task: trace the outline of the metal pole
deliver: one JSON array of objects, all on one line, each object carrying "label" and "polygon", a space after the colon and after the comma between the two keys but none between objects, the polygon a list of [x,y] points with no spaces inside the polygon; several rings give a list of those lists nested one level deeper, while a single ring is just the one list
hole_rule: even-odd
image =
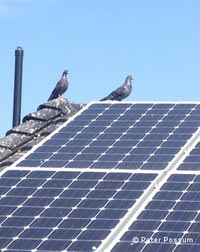
[{"label": "metal pole", "polygon": [[14,91],[13,110],[13,127],[14,127],[20,124],[21,118],[21,105],[22,87],[22,78],[23,60],[23,50],[21,47],[17,47],[17,48],[15,51],[15,67],[14,86]]}]

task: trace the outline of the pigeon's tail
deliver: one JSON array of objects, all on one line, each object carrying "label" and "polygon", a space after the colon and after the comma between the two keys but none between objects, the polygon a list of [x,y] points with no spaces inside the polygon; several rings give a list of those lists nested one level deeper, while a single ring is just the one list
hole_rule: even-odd
[{"label": "pigeon's tail", "polygon": [[114,100],[114,98],[112,94],[109,95],[105,97],[100,100],[101,101]]},{"label": "pigeon's tail", "polygon": [[105,98],[103,98],[99,101],[106,101],[107,100],[106,96]]},{"label": "pigeon's tail", "polygon": [[52,94],[48,99],[47,101],[51,101],[53,99]]},{"label": "pigeon's tail", "polygon": [[115,100],[120,100],[120,97],[116,90],[114,91],[107,96],[101,99],[100,101],[101,101],[112,100],[110,101]]},{"label": "pigeon's tail", "polygon": [[52,93],[48,99],[47,101],[50,101],[56,98],[54,94]]}]

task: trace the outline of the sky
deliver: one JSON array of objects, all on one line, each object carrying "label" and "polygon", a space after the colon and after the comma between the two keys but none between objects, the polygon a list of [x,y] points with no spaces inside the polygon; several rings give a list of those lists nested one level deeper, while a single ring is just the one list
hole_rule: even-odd
[{"label": "sky", "polygon": [[134,76],[132,93],[125,101],[200,101],[200,0],[195,0],[0,0],[0,29],[1,33],[0,48],[0,137],[4,137],[7,131],[12,128],[15,50],[19,45],[24,49],[23,69],[22,117],[37,110],[38,105],[46,102],[55,85],[60,78],[63,70],[69,69],[68,79],[70,84],[68,91],[62,96],[76,103],[88,103],[92,101],[98,101],[123,83],[127,75]]}]

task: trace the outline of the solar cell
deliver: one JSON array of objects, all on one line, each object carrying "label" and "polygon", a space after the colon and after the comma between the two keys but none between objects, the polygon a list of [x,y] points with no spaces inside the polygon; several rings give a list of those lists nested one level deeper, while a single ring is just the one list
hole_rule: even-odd
[{"label": "solar cell", "polygon": [[175,156],[188,141],[197,130],[200,125],[200,113],[199,104],[167,103],[103,103],[92,103],[81,113],[75,117],[34,151],[18,164],[18,166],[33,167],[56,167],[79,168],[135,169],[162,170],[173,160]]},{"label": "solar cell", "polygon": [[125,172],[79,171],[74,171],[66,169],[61,171],[57,169],[45,170],[35,170],[31,168],[23,171],[15,169],[2,172],[1,180],[5,182],[0,184],[0,188],[8,188],[0,199],[0,247],[2,251],[36,251],[40,252],[49,251],[92,251],[101,244],[125,216],[134,205],[136,201],[143,193],[157,176],[157,173],[131,173]]}]

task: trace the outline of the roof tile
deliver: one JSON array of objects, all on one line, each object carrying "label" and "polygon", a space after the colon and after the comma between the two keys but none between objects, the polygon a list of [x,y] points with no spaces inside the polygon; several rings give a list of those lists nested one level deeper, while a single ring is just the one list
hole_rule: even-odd
[{"label": "roof tile", "polygon": [[70,117],[80,110],[85,105],[81,104],[76,104],[66,99],[62,98],[59,98],[54,100],[50,101],[39,106],[36,112],[31,113],[23,118],[23,123],[7,132],[6,137],[0,139],[0,167],[3,167],[9,165],[18,159],[21,155],[29,150],[36,144],[40,142],[45,137],[56,129]]},{"label": "roof tile", "polygon": [[10,130],[5,134],[8,135],[9,135],[13,133],[17,133],[21,134],[30,135],[35,134],[35,133],[43,128],[48,125],[48,122],[44,121],[40,121],[28,120],[30,121],[26,121],[26,122],[21,124]]}]

